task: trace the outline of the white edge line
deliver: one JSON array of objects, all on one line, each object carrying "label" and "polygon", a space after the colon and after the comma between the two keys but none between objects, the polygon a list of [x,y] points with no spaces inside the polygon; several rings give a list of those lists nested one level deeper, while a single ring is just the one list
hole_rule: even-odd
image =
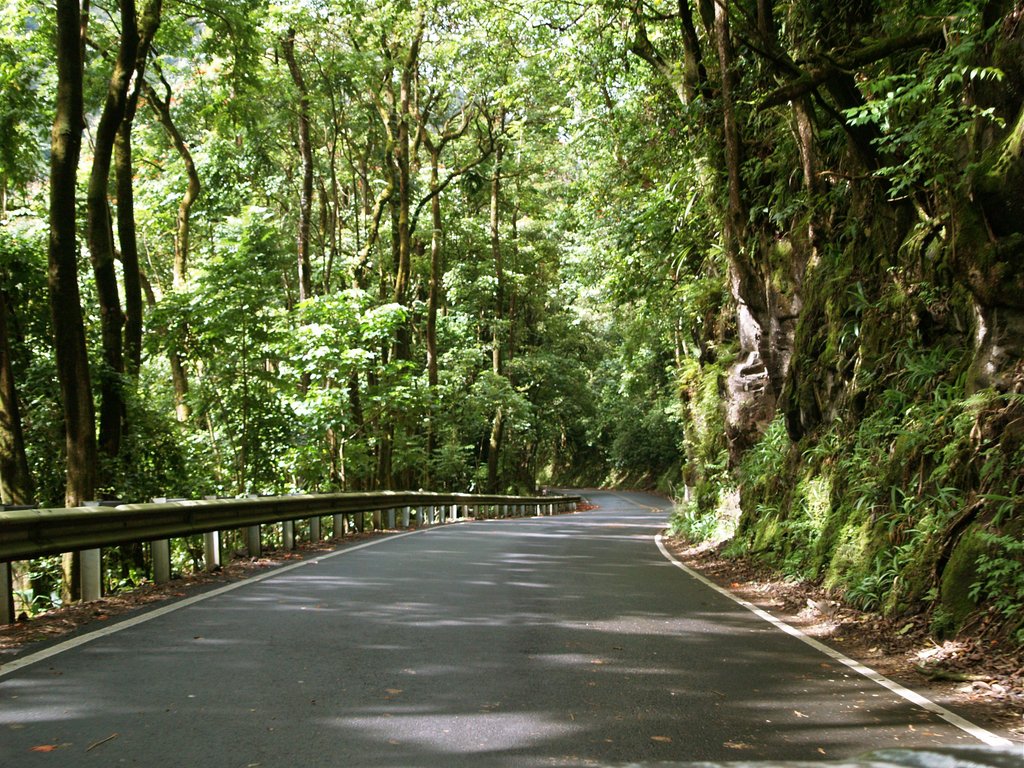
[{"label": "white edge line", "polygon": [[185,598],[59,643],[37,652],[0,664],[0,678],[59,654],[99,639],[147,622],[172,612],[251,584],[272,578],[298,568],[316,564],[323,560],[342,555],[399,538],[431,530],[431,527],[420,530],[391,535],[352,546],[345,546],[335,551],[320,555],[312,559],[273,568],[264,573],[248,577],[202,593]]},{"label": "white edge line", "polygon": [[667,560],[696,580],[734,601],[765,621],[831,658],[845,665],[864,677],[919,707],[932,713],[987,745],[1000,747],[1015,746],[1012,741],[986,730],[916,692],[903,686],[872,669],[813,638],[753,604],[733,594],[687,566],[675,558],[664,545],[663,534],[658,534],[655,540],[660,551]]}]

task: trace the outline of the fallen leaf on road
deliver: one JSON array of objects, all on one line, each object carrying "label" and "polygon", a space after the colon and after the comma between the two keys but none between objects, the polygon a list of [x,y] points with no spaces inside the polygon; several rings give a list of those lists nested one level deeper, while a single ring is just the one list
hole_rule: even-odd
[{"label": "fallen leaf on road", "polygon": [[794,711],[794,715],[800,718],[808,718],[809,716],[799,711],[795,710]]},{"label": "fallen leaf on road", "polygon": [[30,751],[43,753],[55,751],[64,745],[46,744],[48,745],[39,745],[31,747]]},{"label": "fallen leaf on road", "polygon": [[667,736],[652,736],[651,739],[653,741],[665,743],[669,743],[672,742],[672,738]]},{"label": "fallen leaf on road", "polygon": [[754,749],[753,745],[744,742],[734,741],[728,741],[723,743],[723,747],[724,746],[731,749],[739,749],[743,750],[750,749]]},{"label": "fallen leaf on road", "polygon": [[403,689],[392,688],[388,688],[387,690],[386,688],[386,693],[393,695],[399,694],[403,692]]}]

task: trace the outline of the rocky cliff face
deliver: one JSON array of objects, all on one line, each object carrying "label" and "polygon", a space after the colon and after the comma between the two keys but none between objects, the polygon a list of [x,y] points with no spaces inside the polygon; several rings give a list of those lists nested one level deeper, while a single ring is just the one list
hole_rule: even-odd
[{"label": "rocky cliff face", "polygon": [[[1024,630],[1024,437],[1024,6],[991,2],[987,11],[993,33],[979,36],[970,54],[975,69],[964,69],[947,99],[926,106],[888,96],[886,123],[866,123],[877,135],[860,147],[849,125],[846,142],[828,147],[817,137],[815,170],[809,171],[794,142],[792,168],[805,167],[806,182],[828,204],[792,218],[789,227],[748,239],[763,279],[762,293],[739,306],[739,354],[726,379],[726,422],[732,460],[741,467],[743,515],[738,536],[745,545],[797,574],[819,579],[864,605],[896,612],[932,611],[938,630],[953,630],[981,604],[997,605],[1003,629]],[[940,136],[945,120],[966,120],[962,137],[943,146],[892,139],[895,119],[906,120],[903,137],[929,125]],[[897,190],[911,163],[928,163],[931,148],[939,159],[927,182]],[[906,56],[895,64],[894,82],[907,83],[919,75],[920,61]]]}]

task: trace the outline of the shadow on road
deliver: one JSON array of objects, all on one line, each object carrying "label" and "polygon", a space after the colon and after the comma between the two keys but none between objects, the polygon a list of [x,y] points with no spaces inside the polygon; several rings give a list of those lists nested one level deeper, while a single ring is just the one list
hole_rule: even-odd
[{"label": "shadow on road", "polygon": [[664,513],[640,508],[620,496],[607,496],[599,510],[571,517],[475,523],[433,530],[311,565],[210,600],[59,656],[0,682],[0,755],[18,755],[17,766],[40,764],[48,756],[30,751],[35,745],[57,745],[63,766],[123,761],[154,766],[479,766],[615,765],[644,760],[835,759],[875,748],[973,741],[926,713],[914,710],[825,657],[820,658],[663,561],[652,540],[664,523]]}]

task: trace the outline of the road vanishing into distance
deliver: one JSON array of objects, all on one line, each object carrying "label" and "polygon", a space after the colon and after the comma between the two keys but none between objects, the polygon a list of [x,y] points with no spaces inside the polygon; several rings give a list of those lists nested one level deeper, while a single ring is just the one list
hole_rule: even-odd
[{"label": "road vanishing into distance", "polygon": [[112,622],[100,637],[80,635],[68,649],[39,660],[38,647],[0,666],[0,765],[20,768],[81,765],[169,767],[342,766],[582,766],[709,760],[836,760],[879,748],[979,744],[976,739],[786,634],[667,561],[654,540],[666,523],[668,503],[659,497],[634,493],[589,492],[597,510],[554,517],[461,523],[371,540],[149,613],[120,632]]}]

